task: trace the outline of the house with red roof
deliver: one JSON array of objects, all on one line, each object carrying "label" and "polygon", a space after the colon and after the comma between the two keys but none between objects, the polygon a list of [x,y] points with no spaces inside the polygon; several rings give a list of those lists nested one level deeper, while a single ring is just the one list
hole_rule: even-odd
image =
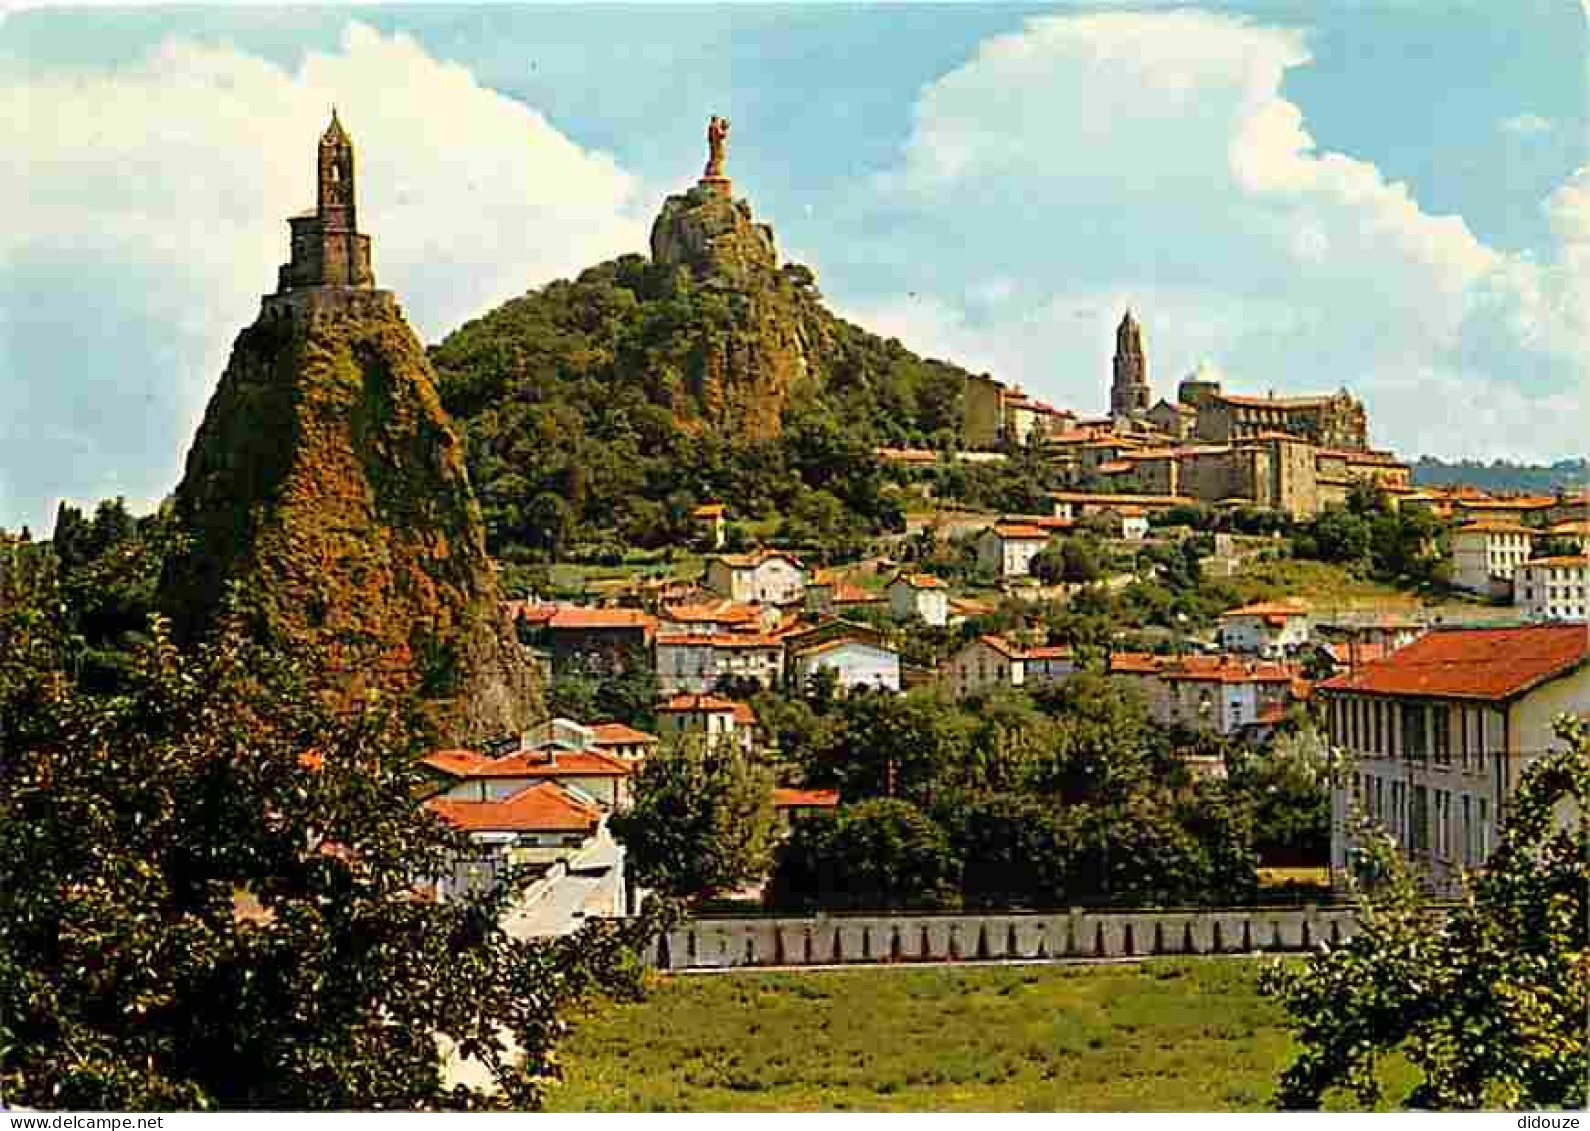
[{"label": "house with red roof", "polygon": [[898,652],[881,641],[878,634],[855,633],[840,635],[827,635],[801,643],[792,640],[788,647],[787,666],[792,686],[805,688],[816,671],[826,670],[834,673],[839,690],[846,693],[860,688],[898,692],[901,688],[901,666]]},{"label": "house with red roof", "polygon": [[962,699],[983,694],[1000,687],[1028,689],[1064,681],[1077,670],[1077,663],[1070,647],[1061,645],[1028,645],[1004,636],[990,634],[981,636],[965,645],[950,659],[943,670],[945,679],[955,698]]},{"label": "house with red roof", "polygon": [[983,531],[977,542],[979,568],[990,570],[1000,579],[1029,576],[1031,560],[1047,545],[1055,530],[1029,521],[1001,521]]},{"label": "house with red roof", "polygon": [[1528,619],[1585,622],[1590,606],[1590,556],[1579,554],[1532,558],[1518,567],[1514,579],[1514,606]]},{"label": "house with red roof", "polygon": [[893,616],[903,620],[919,619],[929,626],[944,627],[948,619],[948,586],[942,579],[931,574],[901,572],[885,586]]},{"label": "house with red roof", "polygon": [[1222,649],[1271,657],[1285,655],[1305,645],[1309,639],[1309,608],[1305,602],[1291,599],[1256,603],[1228,610],[1220,615],[1217,630],[1217,639]]},{"label": "house with red roof", "polygon": [[[454,858],[449,874],[434,879],[434,894],[441,898],[492,888],[509,868],[538,868],[542,874],[527,896],[534,897],[544,894],[535,890],[557,884],[567,874],[567,862],[589,852],[606,835],[603,812],[597,805],[552,781],[540,781],[506,796],[489,800],[440,796],[425,801],[426,810],[468,835],[473,849]],[[623,913],[622,853],[618,854],[616,873],[605,878],[616,882],[620,893],[608,909],[609,914]]]},{"label": "house with red roof", "polygon": [[1157,673],[1165,693],[1150,706],[1150,714],[1158,723],[1255,741],[1267,736],[1297,703],[1307,698],[1310,690],[1296,666],[1225,654],[1212,656],[1194,655],[1164,658]]},{"label": "house with red roof", "polygon": [[777,787],[772,792],[772,802],[782,835],[787,836],[797,822],[811,814],[837,809],[840,800],[838,791],[833,789],[817,789],[786,787]]},{"label": "house with red roof", "polygon": [[761,549],[750,553],[738,554],[719,554],[706,561],[705,582],[708,588],[724,597],[740,602],[784,605],[803,600],[807,576],[806,567],[798,557],[783,550]]},{"label": "house with red roof", "polygon": [[529,644],[549,652],[555,671],[619,672],[650,664],[649,652],[657,629],[656,618],[640,610],[625,608],[600,608],[572,605],[526,605],[519,610],[517,622],[522,638]]},{"label": "house with red roof", "polygon": [[781,636],[757,632],[714,633],[660,633],[655,640],[655,663],[659,691],[665,695],[684,693],[702,694],[714,690],[722,680],[753,681],[767,688],[775,687],[783,677],[785,644]]},{"label": "house with red roof", "polygon": [[1514,571],[1531,557],[1533,542],[1539,531],[1513,519],[1486,519],[1467,523],[1453,530],[1451,537],[1452,582],[1454,586],[1488,596],[1510,596]]},{"label": "house with red roof", "polygon": [[624,809],[630,801],[629,781],[643,759],[658,744],[658,737],[613,722],[592,727],[557,717],[527,730],[513,749],[488,753],[457,749],[436,750],[419,761],[432,782],[433,795],[454,800],[497,801],[540,782],[552,781],[604,810]]},{"label": "house with red roof", "polygon": [[1580,715],[1590,709],[1590,635],[1582,623],[1520,627],[1437,629],[1378,660],[1316,685],[1335,756],[1342,760],[1344,774],[1333,795],[1332,868],[1343,877],[1357,846],[1356,818],[1363,816],[1386,830],[1438,890],[1452,890],[1461,869],[1482,866],[1491,851],[1524,767],[1555,745],[1551,724],[1560,713]]},{"label": "house with red roof", "polygon": [[701,735],[709,744],[728,743],[748,753],[758,746],[758,720],[750,704],[709,694],[676,694],[662,701],[655,709],[658,728],[663,738],[675,744],[688,735]]}]

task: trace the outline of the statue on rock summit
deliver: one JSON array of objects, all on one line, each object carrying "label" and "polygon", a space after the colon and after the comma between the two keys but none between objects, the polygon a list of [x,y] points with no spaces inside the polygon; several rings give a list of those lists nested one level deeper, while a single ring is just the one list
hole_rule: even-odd
[{"label": "statue on rock summit", "polygon": [[724,173],[725,152],[730,126],[728,119],[715,115],[710,118],[707,133],[709,158],[704,170],[702,181],[706,183],[727,185],[729,180]]}]

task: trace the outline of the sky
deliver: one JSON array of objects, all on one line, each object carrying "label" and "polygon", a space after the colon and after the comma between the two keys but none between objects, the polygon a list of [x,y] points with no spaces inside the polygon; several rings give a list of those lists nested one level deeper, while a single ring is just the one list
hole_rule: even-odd
[{"label": "sky", "polygon": [[119,494],[144,511],[175,487],[189,443],[239,330],[252,321],[286,251],[286,216],[312,205],[315,143],[334,103],[358,148],[361,227],[373,236],[375,271],[428,343],[509,298],[623,252],[643,252],[660,201],[700,175],[708,116],[731,118],[727,171],[790,258],[813,267],[829,306],[859,324],[1086,414],[1105,410],[1115,323],[1129,303],[1143,325],[1156,397],[1206,360],[1238,391],[1285,394],[1350,389],[1367,403],[1373,443],[1413,457],[1549,460],[1586,454],[1590,373],[1590,0],[1355,0],[1333,4],[1256,0],[1237,4],[549,4],[19,9],[0,16],[0,146],[19,171],[0,186],[0,526],[47,532],[61,499],[84,505]]}]

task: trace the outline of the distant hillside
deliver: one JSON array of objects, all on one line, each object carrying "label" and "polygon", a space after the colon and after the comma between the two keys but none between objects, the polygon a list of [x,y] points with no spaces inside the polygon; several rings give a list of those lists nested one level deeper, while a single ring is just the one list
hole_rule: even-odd
[{"label": "distant hillside", "polygon": [[1412,465],[1412,480],[1415,485],[1444,486],[1464,484],[1495,492],[1551,493],[1559,489],[1570,489],[1590,484],[1590,461],[1584,458],[1560,460],[1548,466],[1513,463],[1499,460],[1487,464],[1471,460],[1450,463],[1425,455]]},{"label": "distant hillside", "polygon": [[958,437],[965,370],[925,358],[836,317],[823,306],[811,270],[796,264],[777,265],[770,228],[752,223],[748,206],[699,188],[667,200],[652,235],[652,258],[629,254],[522,296],[460,328],[431,350],[445,407],[467,431],[469,471],[485,513],[491,547],[506,557],[560,555],[577,542],[658,546],[688,536],[690,509],[707,499],[726,502],[732,523],[839,546],[900,524],[899,507],[872,450],[878,445],[950,446]]}]

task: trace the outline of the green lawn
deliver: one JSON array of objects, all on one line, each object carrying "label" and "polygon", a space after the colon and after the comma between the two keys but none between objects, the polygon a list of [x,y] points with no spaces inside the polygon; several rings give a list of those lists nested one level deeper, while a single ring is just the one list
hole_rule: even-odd
[{"label": "green lawn", "polygon": [[557,1111],[890,1110],[1263,1110],[1293,1047],[1276,1006],[1256,993],[1260,961],[1234,958],[1091,966],[1004,966],[662,976],[644,1003],[604,1006],[578,1023],[562,1053],[568,1080],[550,1096],[549,1107]]}]

